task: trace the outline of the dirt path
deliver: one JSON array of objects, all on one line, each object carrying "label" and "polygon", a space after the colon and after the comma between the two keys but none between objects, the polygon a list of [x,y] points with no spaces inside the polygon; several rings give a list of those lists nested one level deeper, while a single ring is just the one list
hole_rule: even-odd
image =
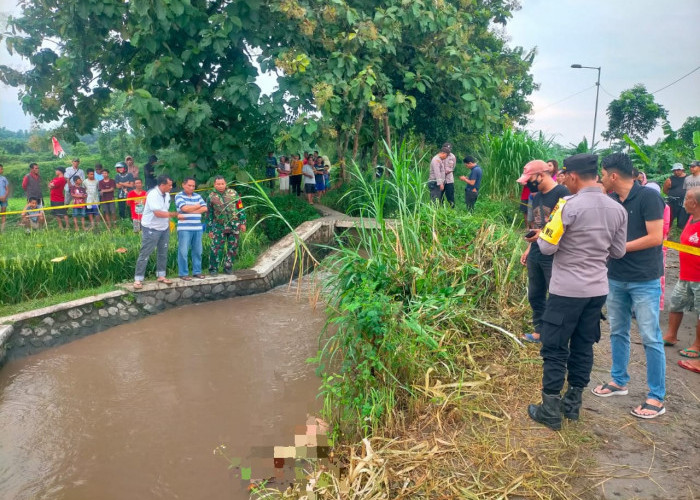
[{"label": "dirt path", "polygon": [[[585,498],[608,499],[700,499],[700,375],[678,367],[679,349],[691,345],[695,336],[695,314],[686,313],[678,335],[679,341],[676,347],[666,347],[667,373],[666,381],[667,395],[666,403],[667,413],[657,419],[646,421],[629,415],[631,409],[644,401],[647,392],[644,349],[633,321],[632,345],[629,370],[632,379],[629,385],[629,396],[599,399],[588,392],[584,397],[584,417],[594,433],[602,439],[600,447],[594,454],[596,463],[592,464],[595,476],[599,476],[599,483],[580,495]],[[611,365],[609,331],[606,321],[601,342],[595,348],[595,362],[590,387],[610,380],[609,370]],[[666,304],[678,277],[678,260],[676,251],[669,250],[667,266]],[[662,332],[667,328],[668,312],[662,311],[660,319]]]}]

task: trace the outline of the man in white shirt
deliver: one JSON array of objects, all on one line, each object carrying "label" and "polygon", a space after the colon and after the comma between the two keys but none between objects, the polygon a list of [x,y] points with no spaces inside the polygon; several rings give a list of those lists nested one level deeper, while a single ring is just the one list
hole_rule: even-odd
[{"label": "man in white shirt", "polygon": [[153,251],[157,250],[156,273],[158,282],[168,285],[173,283],[166,276],[168,244],[170,235],[169,218],[174,217],[184,219],[185,215],[174,211],[169,211],[170,203],[170,191],[173,185],[171,177],[163,174],[157,178],[157,186],[147,193],[141,224],[142,230],[142,244],[136,264],[134,284],[134,289],[139,289],[143,287],[143,281],[148,260]]}]

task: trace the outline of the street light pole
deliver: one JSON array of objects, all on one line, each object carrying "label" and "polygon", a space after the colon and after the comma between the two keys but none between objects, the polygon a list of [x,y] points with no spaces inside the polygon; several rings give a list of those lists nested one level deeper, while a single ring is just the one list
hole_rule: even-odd
[{"label": "street light pole", "polygon": [[590,149],[592,153],[593,151],[595,140],[595,136],[597,120],[597,114],[599,98],[600,83],[601,67],[595,67],[583,66],[579,64],[572,64],[570,68],[581,69],[583,68],[588,69],[594,69],[598,71],[598,75],[596,85],[596,97],[594,117],[593,131]]}]

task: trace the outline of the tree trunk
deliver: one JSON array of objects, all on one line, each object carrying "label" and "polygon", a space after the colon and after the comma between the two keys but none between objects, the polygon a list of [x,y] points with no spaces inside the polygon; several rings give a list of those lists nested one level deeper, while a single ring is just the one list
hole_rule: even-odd
[{"label": "tree trunk", "polygon": [[[391,139],[391,128],[390,128],[388,115],[383,116],[384,126],[384,137],[387,147],[390,151],[392,146]],[[393,168],[391,160],[389,155],[387,152],[386,157],[385,167],[389,169]]]},{"label": "tree trunk", "polygon": [[365,112],[365,107],[362,107],[360,110],[355,127],[355,133],[353,145],[352,156],[353,161],[356,159],[358,150],[359,144],[360,133],[362,125]]},{"label": "tree trunk", "polygon": [[378,149],[379,127],[379,120],[375,118],[374,121],[374,139],[372,148],[371,159],[371,168],[372,170],[376,169],[377,164],[378,160]]}]

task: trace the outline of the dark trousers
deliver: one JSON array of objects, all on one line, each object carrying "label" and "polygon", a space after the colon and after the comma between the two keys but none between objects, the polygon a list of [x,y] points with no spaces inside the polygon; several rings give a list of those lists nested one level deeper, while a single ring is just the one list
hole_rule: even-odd
[{"label": "dark trousers", "polygon": [[444,190],[442,193],[441,201],[447,200],[447,201],[453,209],[455,206],[454,187],[454,183],[446,183],[444,186]]},{"label": "dark trousers", "polygon": [[271,180],[267,181],[268,185],[271,190],[274,190],[276,173],[276,169],[274,168],[266,167],[266,178],[270,179]]},{"label": "dark trousers", "polygon": [[601,310],[606,300],[606,296],[601,296],[586,298],[573,298],[550,294],[542,319],[541,346],[541,355],[544,361],[542,382],[543,392],[550,395],[560,395],[566,377],[571,387],[586,387],[590,380],[590,375],[593,364],[593,344],[600,340],[600,332]]},{"label": "dark trousers", "polygon": [[688,219],[688,215],[683,206],[683,199],[674,197],[668,197],[668,204],[670,208],[671,212],[670,227],[673,227],[674,221],[678,220],[677,221],[677,227],[683,229],[686,224]]},{"label": "dark trousers", "polygon": [[544,255],[537,249],[533,249],[538,243],[532,243],[530,252],[527,258],[528,284],[528,298],[532,311],[532,317],[534,332],[541,333],[542,317],[545,309],[548,290],[551,277],[553,256]]},{"label": "dark trousers", "polygon": [[431,202],[441,202],[444,191],[440,189],[439,184],[438,186],[436,182],[435,185],[431,183],[435,181],[429,181],[428,185],[430,193],[430,198]]},{"label": "dark trousers", "polygon": [[291,175],[290,178],[290,185],[291,193],[296,194],[294,195],[300,196],[301,194],[301,186],[302,176],[301,174],[299,175]]},{"label": "dark trousers", "polygon": [[477,200],[478,196],[478,192],[473,190],[472,188],[467,188],[465,191],[465,203],[468,211],[472,211]]},{"label": "dark trousers", "polygon": [[117,203],[119,216],[121,219],[129,217],[130,218],[131,216],[129,207],[127,205],[126,201],[118,201]]}]

